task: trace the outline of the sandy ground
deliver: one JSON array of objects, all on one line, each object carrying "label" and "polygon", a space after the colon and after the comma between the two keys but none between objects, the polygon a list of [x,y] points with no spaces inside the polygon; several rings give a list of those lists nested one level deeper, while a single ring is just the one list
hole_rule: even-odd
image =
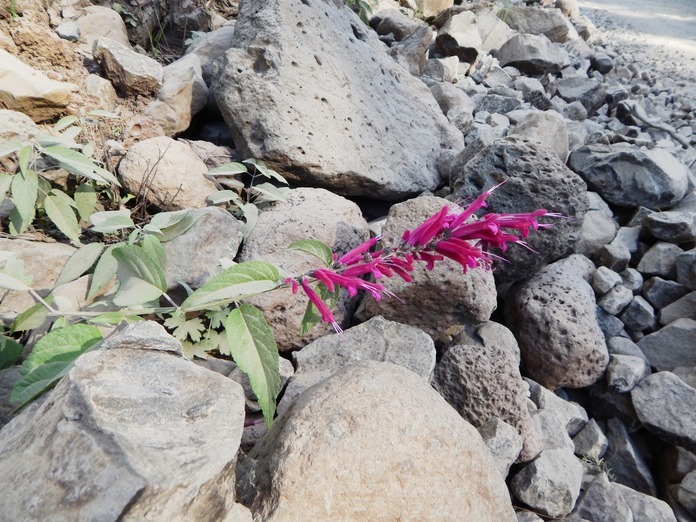
[{"label": "sandy ground", "polygon": [[669,76],[674,80],[685,80],[696,83],[696,0],[579,0],[581,14],[589,18],[602,30],[606,40],[623,52],[631,53],[637,61],[642,62]]}]

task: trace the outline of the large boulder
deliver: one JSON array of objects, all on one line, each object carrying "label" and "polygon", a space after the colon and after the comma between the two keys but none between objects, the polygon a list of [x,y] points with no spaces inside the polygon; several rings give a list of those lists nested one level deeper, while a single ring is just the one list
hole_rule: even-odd
[{"label": "large boulder", "polygon": [[[394,294],[396,298],[385,297],[377,301],[370,295],[365,296],[356,315],[359,319],[364,320],[376,315],[381,315],[388,319],[419,327],[436,339],[450,326],[465,324],[477,324],[488,320],[496,305],[496,293],[492,271],[480,267],[463,272],[459,264],[448,259],[437,262],[432,270],[427,270],[422,263],[417,263],[412,275],[413,281],[409,283],[395,275],[392,279],[383,278],[379,281],[389,293]],[[398,245],[402,234],[407,229],[412,230],[450,202],[434,197],[420,197],[392,206],[383,229],[381,247],[385,248]]]},{"label": "large boulder", "polygon": [[230,379],[195,365],[175,353],[182,347],[158,325],[150,322],[128,326],[124,331],[106,341],[101,349],[81,355],[67,375],[47,397],[29,406],[0,432],[0,482],[3,493],[3,518],[9,520],[101,520],[223,520],[235,507],[235,467],[244,421],[244,396],[241,387]]},{"label": "large boulder", "polygon": [[460,518],[464,512],[470,520],[491,521],[516,521],[503,479],[497,470],[491,455],[477,431],[457,414],[422,378],[399,366],[371,361],[364,361],[341,371],[306,392],[275,423],[272,429],[255,447],[249,456],[256,460],[255,498],[247,499],[256,518],[264,520],[316,520],[349,519],[372,520],[426,519],[441,520]]},{"label": "large boulder", "polygon": [[139,53],[116,41],[103,36],[94,41],[93,55],[95,59],[114,86],[127,95],[141,95],[148,96],[152,94],[157,94],[162,86],[163,76],[163,67],[154,59]]},{"label": "large boulder", "polygon": [[497,57],[501,66],[512,66],[527,74],[556,73],[570,64],[569,55],[565,50],[551,42],[545,35],[518,34],[512,37],[500,47]]},{"label": "large boulder", "polygon": [[597,192],[608,202],[621,207],[633,208],[642,206],[655,210],[665,209],[674,206],[685,196],[688,187],[689,169],[668,152],[659,149],[643,150],[635,146],[594,144],[578,148],[572,152],[569,158],[569,165],[573,170],[581,175],[591,189]]},{"label": "large boulder", "polygon": [[583,218],[588,207],[585,184],[579,176],[566,167],[553,150],[535,140],[518,136],[510,136],[495,140],[467,162],[466,150],[452,163],[450,177],[454,195],[465,200],[471,200],[483,192],[505,181],[488,200],[488,211],[500,213],[530,212],[541,209],[557,213],[572,219],[555,219],[551,228],[534,231],[525,240],[531,249],[514,246],[501,255],[510,262],[496,262],[495,278],[501,282],[517,281],[528,277],[547,264],[570,252],[579,237]]},{"label": "large boulder", "polygon": [[561,261],[550,265],[528,280],[513,287],[506,301],[505,316],[519,342],[523,365],[527,375],[542,385],[552,390],[563,387],[579,388],[594,384],[602,375],[610,360],[603,334],[596,319],[594,291],[585,280],[569,271]]},{"label": "large boulder", "polygon": [[[337,253],[342,254],[369,239],[368,225],[356,204],[342,197],[322,189],[300,188],[288,192],[286,201],[277,203],[260,214],[257,225],[244,243],[239,256],[239,261],[254,260],[266,261],[278,266],[290,276],[298,276],[321,265],[320,261],[315,257],[300,251],[286,249],[294,240],[315,239],[327,244]],[[307,305],[307,299],[302,292],[293,295],[289,287],[253,297],[250,301],[261,308],[273,330],[280,350],[297,349],[331,331],[331,325],[319,324],[304,336],[300,336],[300,327]],[[345,327],[355,304],[355,299],[351,299],[346,293],[342,293],[337,304],[334,314],[338,322]]]},{"label": "large boulder", "polygon": [[571,23],[563,14],[560,9],[541,9],[535,6],[531,7],[519,5],[512,6],[505,10],[501,17],[511,28],[521,33],[538,35],[543,34],[553,42],[563,43],[569,40],[579,38],[577,32]]},{"label": "large boulder", "polygon": [[277,0],[249,0],[241,4],[231,47],[218,62],[212,89],[219,107],[243,156],[259,158],[297,184],[323,187],[342,195],[360,195],[393,200],[438,187],[440,179],[437,163],[441,148],[462,149],[462,134],[449,124],[426,87],[391,58],[375,33],[365,26],[354,13],[340,2],[325,0],[306,0],[297,5]]}]

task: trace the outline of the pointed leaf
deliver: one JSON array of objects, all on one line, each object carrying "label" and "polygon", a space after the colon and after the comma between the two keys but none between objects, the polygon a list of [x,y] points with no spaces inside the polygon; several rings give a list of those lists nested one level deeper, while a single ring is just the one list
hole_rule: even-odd
[{"label": "pointed leaf", "polygon": [[66,203],[64,199],[58,196],[53,191],[44,199],[44,209],[49,218],[63,234],[64,234],[74,243],[80,244],[79,236],[81,232],[75,212],[71,206]]},{"label": "pointed leaf", "polygon": [[64,266],[54,286],[55,287],[76,280],[89,270],[99,258],[105,245],[98,243],[90,243],[77,250],[68,260]]},{"label": "pointed leaf", "polygon": [[113,233],[126,228],[134,227],[135,225],[130,216],[130,211],[123,209],[125,210],[95,212],[89,217],[93,225],[92,229],[103,234]]},{"label": "pointed leaf", "polygon": [[19,172],[13,178],[11,186],[12,198],[15,207],[10,217],[11,221],[10,232],[17,235],[23,233],[31,224],[34,218],[36,210],[36,202],[38,194],[38,174],[29,168],[26,172]]},{"label": "pointed leaf", "polygon": [[116,178],[108,171],[98,166],[90,159],[81,153],[66,147],[57,145],[46,147],[41,149],[43,153],[57,160],[63,168],[74,174],[86,177],[101,183],[111,183],[120,186]]},{"label": "pointed leaf", "polygon": [[[11,333],[32,330],[41,327],[45,322],[48,316],[49,310],[42,304],[37,302],[29,308],[18,315],[12,325],[11,329]],[[48,304],[53,304],[53,297],[49,295],[45,300]]]},{"label": "pointed leaf", "polygon": [[20,378],[12,390],[10,400],[22,406],[40,394],[64,375],[68,370],[75,359],[102,340],[102,334],[96,327],[83,324],[76,324],[68,327],[52,331],[40,339],[36,344],[32,352],[23,363],[20,372]]},{"label": "pointed leaf", "polygon": [[113,250],[120,245],[111,245],[104,251],[96,265],[93,273],[88,294],[86,299],[91,300],[107,291],[110,286],[109,283],[113,280],[116,275],[118,267],[118,263],[113,254]]},{"label": "pointed leaf", "polygon": [[266,201],[286,201],[285,194],[284,196],[283,190],[269,183],[260,183],[262,184],[255,185],[249,188],[250,191],[257,193],[257,198]]},{"label": "pointed leaf", "polygon": [[129,306],[147,303],[160,297],[167,290],[167,285],[163,267],[142,248],[135,245],[119,245],[111,252],[118,262],[117,277],[119,281],[119,290],[112,302],[119,306]]},{"label": "pointed leaf", "polygon": [[150,225],[158,228],[161,232],[160,241],[167,242],[181,235],[191,228],[196,222],[196,221],[206,213],[205,209],[188,209],[180,211],[164,212],[156,214],[151,220]]},{"label": "pointed leaf", "polygon": [[93,186],[88,183],[82,183],[77,188],[74,194],[74,199],[81,220],[88,221],[90,217],[95,211],[98,201],[98,196]]},{"label": "pointed leaf", "polygon": [[140,316],[134,314],[133,311],[127,310],[122,311],[106,312],[95,317],[91,317],[88,322],[106,326],[113,325],[117,325],[122,322],[131,323],[144,321]]},{"label": "pointed leaf", "polygon": [[19,151],[24,145],[24,143],[11,141],[0,144],[0,158],[4,157],[15,152]]},{"label": "pointed leaf", "polygon": [[205,174],[212,176],[226,176],[238,174],[243,173],[248,173],[248,168],[244,164],[236,162],[230,162],[210,170]]},{"label": "pointed leaf", "polygon": [[245,221],[245,225],[242,230],[242,234],[245,239],[249,237],[258,222],[259,212],[258,208],[252,203],[247,204],[239,205],[239,207],[242,211],[244,216]]},{"label": "pointed leaf", "polygon": [[70,115],[62,118],[53,126],[53,132],[59,132],[65,129],[71,125],[79,121],[78,117],[74,115]]},{"label": "pointed leaf", "polygon": [[152,235],[145,235],[142,240],[142,248],[163,270],[166,262],[166,254],[163,246],[158,238]]},{"label": "pointed leaf", "polygon": [[328,245],[320,241],[312,239],[307,240],[300,240],[292,242],[288,247],[288,249],[295,250],[299,250],[310,254],[316,257],[323,262],[326,267],[333,265],[333,252]]},{"label": "pointed leaf", "polygon": [[247,261],[233,266],[220,273],[188,297],[181,306],[182,310],[187,311],[199,310],[225,304],[271,290],[278,286],[279,274],[276,267],[268,263],[260,261]]},{"label": "pointed leaf", "polygon": [[207,202],[212,205],[217,205],[222,203],[235,202],[242,202],[238,193],[232,190],[221,190],[212,194],[206,198]]},{"label": "pointed leaf", "polygon": [[232,311],[226,320],[226,332],[229,350],[235,362],[248,376],[253,390],[261,407],[266,424],[269,428],[272,424],[276,406],[275,401],[280,389],[279,357],[276,343],[272,331],[266,322],[262,312],[255,307],[247,304],[243,304],[238,308]]},{"label": "pointed leaf", "polygon": [[243,160],[243,164],[249,165],[253,165],[258,173],[267,178],[273,180],[275,180],[283,184],[287,185],[288,183],[284,177],[279,174],[275,171],[265,166],[263,162],[253,159]]},{"label": "pointed leaf", "polygon": [[0,370],[10,367],[18,361],[21,356],[23,351],[23,347],[13,339],[4,335],[0,334]]}]

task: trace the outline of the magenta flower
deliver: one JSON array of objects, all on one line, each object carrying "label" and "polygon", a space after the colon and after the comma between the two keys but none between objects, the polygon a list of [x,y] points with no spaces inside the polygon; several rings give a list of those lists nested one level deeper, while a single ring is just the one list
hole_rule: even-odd
[{"label": "magenta flower", "polygon": [[315,269],[297,278],[288,278],[285,282],[292,285],[293,293],[297,292],[298,284],[318,310],[324,322],[331,323],[337,332],[341,330],[329,308],[309,285],[308,278],[314,279],[332,293],[338,287],[345,288],[352,298],[360,290],[366,291],[378,300],[385,294],[394,296],[381,284],[368,281],[362,278],[369,275],[376,279],[397,275],[407,282],[411,282],[415,262],[425,263],[426,270],[432,270],[437,262],[447,258],[457,262],[464,272],[475,267],[490,268],[495,255],[488,252],[492,246],[505,252],[511,242],[529,248],[523,240],[531,231],[552,226],[538,221],[541,216],[558,218],[563,216],[540,209],[530,213],[508,214],[489,213],[476,220],[473,215],[482,208],[487,207],[486,200],[498,186],[496,186],[480,195],[465,208],[445,206],[412,231],[407,230],[403,233],[401,246],[370,253],[380,238],[372,238],[340,257],[334,256],[334,262],[331,268]]}]

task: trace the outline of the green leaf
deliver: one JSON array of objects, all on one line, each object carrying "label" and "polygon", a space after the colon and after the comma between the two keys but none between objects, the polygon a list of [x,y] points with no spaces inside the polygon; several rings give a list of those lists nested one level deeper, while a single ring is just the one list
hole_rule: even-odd
[{"label": "green leaf", "polygon": [[16,152],[20,150],[24,145],[23,143],[10,141],[0,144],[0,158],[4,157],[8,155]]},{"label": "green leaf", "polygon": [[271,428],[276,406],[275,401],[280,389],[279,355],[273,333],[266,322],[262,312],[255,307],[247,304],[243,304],[238,308],[232,311],[226,320],[226,332],[229,350],[236,364],[248,375],[252,389],[256,396],[267,426]]},{"label": "green leaf", "polygon": [[200,317],[195,317],[187,319],[184,313],[179,313],[172,316],[164,321],[165,326],[173,330],[172,335],[182,343],[188,339],[192,342],[196,343],[201,340],[203,332],[205,332],[206,328]]},{"label": "green leaf", "polygon": [[66,147],[59,145],[46,147],[41,149],[42,152],[58,161],[62,167],[74,174],[86,177],[95,181],[103,183],[111,183],[120,186],[116,178],[108,171],[98,166],[91,160],[81,153]]},{"label": "green leaf", "polygon": [[64,266],[54,286],[55,287],[76,280],[90,269],[99,258],[103,250],[104,245],[100,243],[90,243],[77,250],[68,260]]},{"label": "green leaf", "polygon": [[241,199],[238,193],[232,190],[221,190],[212,194],[206,198],[207,202],[212,205],[216,205],[224,203],[235,202],[241,202]]},{"label": "green leaf", "polygon": [[66,203],[64,199],[56,195],[55,191],[51,191],[44,200],[44,209],[49,218],[63,234],[64,234],[74,243],[80,244],[79,236],[81,232],[75,212],[71,206]]},{"label": "green leaf", "polygon": [[247,167],[244,164],[236,162],[230,162],[210,170],[205,174],[213,176],[218,176],[233,175],[243,173],[247,173],[248,171]]},{"label": "green leaf", "polygon": [[129,306],[143,304],[159,298],[167,289],[167,285],[163,267],[142,248],[135,245],[119,245],[111,252],[118,262],[117,277],[119,281],[119,289],[112,302],[119,306]]},{"label": "green leaf", "polygon": [[285,194],[284,196],[283,190],[269,183],[260,183],[262,184],[255,185],[249,188],[249,190],[258,194],[256,198],[266,201],[286,201]]},{"label": "green leaf", "polygon": [[98,196],[93,186],[88,183],[82,183],[77,188],[74,194],[74,199],[81,220],[88,221],[90,217],[95,211],[98,201]]},{"label": "green leaf", "polygon": [[0,251],[0,276],[5,276],[5,279],[0,280],[5,282],[0,282],[0,288],[6,288],[12,290],[21,290],[25,291],[29,289],[29,285],[33,277],[26,272],[24,262],[13,253],[8,251]]},{"label": "green leaf", "polygon": [[38,341],[31,353],[23,363],[20,369],[20,378],[11,392],[10,401],[23,406],[56,382],[68,371],[73,361],[83,353],[93,347],[102,340],[102,334],[96,327],[83,324],[76,324],[68,327],[52,331]]},{"label": "green leaf", "polygon": [[[11,329],[11,333],[32,330],[41,327],[45,322],[48,316],[49,310],[42,304],[37,302],[29,308],[18,315],[12,325]],[[50,295],[44,299],[47,303],[52,304],[54,298]]]},{"label": "green leaf", "polygon": [[31,145],[26,145],[18,152],[18,160],[20,172],[25,173],[29,170],[29,163],[32,156],[33,148]]},{"label": "green leaf", "polygon": [[258,222],[259,215],[259,211],[257,207],[252,203],[238,205],[243,214],[245,221],[245,225],[242,230],[242,234],[245,239],[248,238],[256,226]]},{"label": "green leaf", "polygon": [[[307,307],[303,316],[300,327],[300,335],[303,336],[307,334],[313,327],[322,322],[321,315],[314,304],[310,301],[308,301]],[[332,293],[323,285],[318,284],[314,288],[315,292],[330,309],[334,307],[338,300],[340,288],[337,285]]]},{"label": "green leaf", "polygon": [[252,159],[248,159],[243,161],[244,164],[249,165],[253,165],[258,173],[267,178],[273,180],[275,180],[283,184],[287,185],[288,183],[286,179],[275,171],[266,167],[264,163],[258,160]]},{"label": "green leaf", "polygon": [[11,338],[0,334],[0,370],[12,366],[22,356],[23,348],[21,345]]},{"label": "green leaf", "polygon": [[79,121],[78,117],[74,115],[70,115],[62,118],[53,126],[53,132],[59,132]]},{"label": "green leaf", "polygon": [[188,209],[184,210],[169,212],[162,212],[155,215],[149,224],[161,230],[161,235],[160,240],[163,242],[168,242],[184,233],[188,230],[195,224],[197,220],[205,214],[205,209]]},{"label": "green leaf", "polygon": [[188,360],[192,360],[196,357],[202,359],[208,359],[208,355],[205,351],[208,349],[208,345],[200,342],[195,343],[186,341],[181,341],[182,349],[182,353],[184,357]]},{"label": "green leaf", "polygon": [[88,300],[92,300],[97,296],[102,294],[109,284],[117,274],[118,264],[117,260],[113,257],[113,250],[120,245],[111,245],[104,251],[96,265],[93,273],[87,298]]},{"label": "green leaf", "polygon": [[10,232],[15,235],[20,234],[27,230],[33,221],[36,210],[36,202],[38,195],[38,174],[29,168],[27,171],[18,173],[13,177],[11,186],[12,198],[15,207],[10,215]]},{"label": "green leaf", "polygon": [[230,303],[232,301],[236,301],[274,289],[278,286],[280,277],[277,267],[262,261],[248,261],[232,266],[213,278],[188,297],[181,305],[182,310],[187,311],[200,310]]},{"label": "green leaf", "polygon": [[142,240],[142,248],[161,268],[165,268],[166,258],[166,254],[163,246],[158,238],[152,235],[145,235]]},{"label": "green leaf", "polygon": [[92,229],[97,232],[104,234],[113,233],[126,228],[134,227],[135,225],[130,216],[130,211],[126,209],[122,209],[124,210],[95,212],[89,217],[93,225]]},{"label": "green leaf", "polygon": [[300,240],[292,242],[287,249],[303,251],[316,257],[323,262],[326,267],[333,265],[333,252],[328,245],[320,241],[312,239],[308,239],[306,240]]},{"label": "green leaf", "polygon": [[106,312],[95,317],[88,318],[90,323],[108,326],[120,324],[122,322],[131,323],[143,321],[143,319],[139,316],[134,314],[133,311],[127,310],[120,311]]}]

